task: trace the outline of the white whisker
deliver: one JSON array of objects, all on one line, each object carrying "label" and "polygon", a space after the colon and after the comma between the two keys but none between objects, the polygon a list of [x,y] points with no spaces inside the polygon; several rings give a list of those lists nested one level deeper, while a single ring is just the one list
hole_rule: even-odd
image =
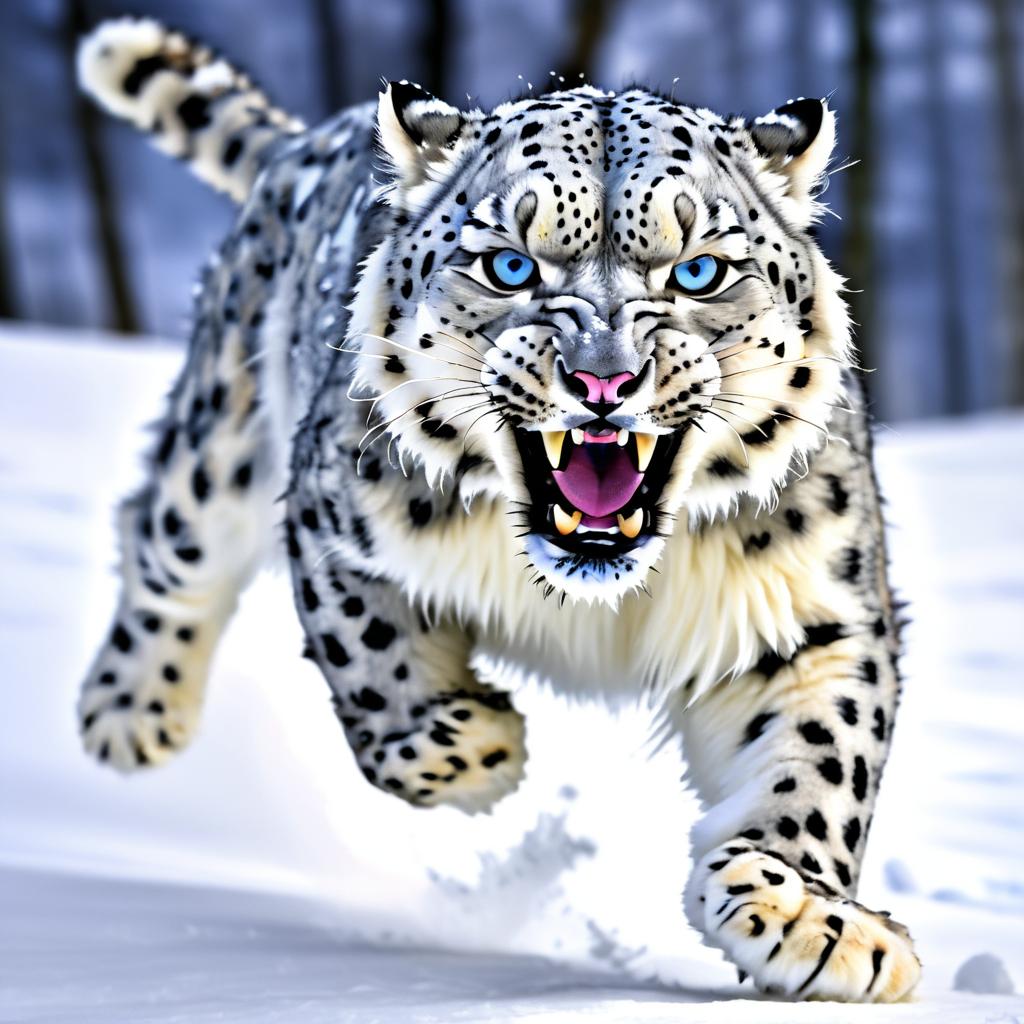
[{"label": "white whisker", "polygon": [[[359,357],[386,361],[398,358],[397,356],[366,352],[360,349],[354,349],[336,346],[327,343],[327,347],[335,351],[348,354],[352,354]],[[428,355],[411,349],[406,349],[406,351],[446,366],[465,369],[470,372],[477,372],[484,367],[473,367]]]},{"label": "white whisker", "polygon": [[806,365],[822,361],[842,364],[842,360],[829,356],[813,356],[790,360],[782,360],[721,375],[718,379],[724,380],[736,376],[765,371],[778,367]]},{"label": "white whisker", "polygon": [[[359,445],[361,451],[365,451],[381,433],[389,428],[400,419],[429,402],[435,402],[442,401],[448,398],[467,397],[480,393],[486,393],[481,386],[450,389],[441,395],[434,398],[419,400],[400,413],[394,415],[380,423],[369,426],[369,420],[372,413],[372,409],[368,415],[366,421],[368,428],[360,440]],[[367,444],[367,438],[376,431],[377,433]],[[424,416],[425,421],[430,416]]]},{"label": "white whisker", "polygon": [[[474,347],[470,345],[467,341],[439,328],[435,328],[433,332],[447,338],[463,347],[465,354],[473,356],[482,360],[481,353]],[[478,331],[481,337],[485,337],[482,333]]]},{"label": "white whisker", "polygon": [[864,415],[864,413],[847,405],[834,403],[823,400],[807,399],[799,399],[786,397],[757,395],[743,392],[732,392],[722,391],[717,393],[726,397],[742,398],[749,398],[753,400],[766,402],[770,404],[783,404],[796,407],[812,407],[821,406],[857,415]]},{"label": "white whisker", "polygon": [[[480,353],[470,348],[462,349],[457,349],[439,342],[435,342],[436,347],[443,348],[457,355],[471,357],[483,363]],[[352,340],[360,338],[369,338],[387,344],[402,346],[393,339],[369,332],[359,332],[350,336]],[[431,334],[439,334],[457,341],[460,339],[435,329]]]},{"label": "white whisker", "polygon": [[749,458],[745,444],[736,429],[720,414],[726,410],[715,410],[709,407],[704,411],[719,419],[733,432],[739,442],[743,456],[746,468],[750,468]]},{"label": "white whisker", "polygon": [[[833,437],[826,428],[809,420],[791,413],[778,409],[773,409],[770,413],[774,416],[800,421],[818,431],[824,436],[827,444]],[[747,407],[744,401],[736,401],[729,397],[722,397],[721,394],[712,399],[712,405],[716,401],[720,400],[725,402],[743,407]],[[745,399],[752,396],[739,396]]]},{"label": "white whisker", "polygon": [[485,401],[463,408],[459,410],[442,420],[440,425],[445,425],[462,415],[491,404],[493,400],[488,396]]},{"label": "white whisker", "polygon": [[[467,441],[470,433],[477,423],[483,420],[488,416],[496,414],[499,418],[499,428],[505,421],[504,414],[500,408],[495,407],[483,413],[474,419],[465,430],[465,434]],[[465,453],[468,445],[464,442],[463,451]]]},{"label": "white whisker", "polygon": [[[732,410],[726,409],[718,409],[717,411],[726,415],[734,416],[758,431],[768,441],[768,436],[765,432],[755,421],[751,420]],[[706,411],[711,411],[709,407]]]},{"label": "white whisker", "polygon": [[[351,385],[347,396],[353,401],[370,401],[371,403],[367,418],[372,414],[377,403],[381,401],[401,388],[411,384],[428,383],[444,380],[461,382],[462,384],[482,387],[481,383],[477,380],[453,376],[437,376],[426,378],[414,378],[403,381],[394,387],[372,399],[359,399],[351,395]],[[427,397],[422,401],[429,401]]]},{"label": "white whisker", "polygon": [[[407,346],[392,339],[366,332],[360,332],[359,334],[351,335],[349,340],[355,340],[359,338],[369,338],[391,346],[416,356],[469,370],[474,372],[486,365],[484,361],[478,354],[459,351],[439,343],[435,343],[438,347],[447,349],[461,356],[471,355],[479,366],[468,366],[431,355],[424,351]],[[328,343],[328,347],[333,348],[338,351],[353,351],[356,355],[365,354],[361,349],[355,350],[340,348]]]}]

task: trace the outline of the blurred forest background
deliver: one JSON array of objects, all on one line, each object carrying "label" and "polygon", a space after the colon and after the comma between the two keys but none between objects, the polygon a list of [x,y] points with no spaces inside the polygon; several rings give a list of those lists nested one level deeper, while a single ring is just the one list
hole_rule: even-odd
[{"label": "blurred forest background", "polygon": [[860,160],[831,179],[827,198],[834,212],[819,228],[824,248],[849,279],[864,364],[879,369],[871,384],[878,414],[893,420],[1024,404],[1024,4],[1019,0],[289,0],[4,0],[0,5],[0,317],[186,338],[190,287],[201,262],[232,222],[232,206],[146,145],[134,131],[99,114],[76,93],[73,74],[74,39],[101,18],[129,13],[155,16],[215,46],[255,76],[278,103],[312,123],[344,105],[375,97],[380,78],[413,78],[450,101],[491,105],[529,87],[542,92],[555,72],[615,89],[635,81],[659,87],[687,103],[758,114],[792,97],[830,94],[841,119],[837,165]]}]

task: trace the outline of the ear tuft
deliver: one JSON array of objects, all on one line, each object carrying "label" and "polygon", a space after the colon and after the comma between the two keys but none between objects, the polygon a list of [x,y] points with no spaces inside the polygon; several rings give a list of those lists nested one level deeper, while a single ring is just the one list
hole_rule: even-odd
[{"label": "ear tuft", "polygon": [[465,119],[461,111],[438,99],[417,84],[404,81],[390,82],[380,95],[378,109],[378,128],[382,146],[394,165],[401,184],[407,187],[417,184],[426,178],[428,165],[444,160],[447,151],[458,141]]},{"label": "ear tuft", "polygon": [[825,100],[800,98],[789,102],[749,123],[748,128],[755,145],[772,169],[789,179],[788,193],[808,215],[809,220],[816,188],[824,174],[835,144],[835,113],[829,109]]}]

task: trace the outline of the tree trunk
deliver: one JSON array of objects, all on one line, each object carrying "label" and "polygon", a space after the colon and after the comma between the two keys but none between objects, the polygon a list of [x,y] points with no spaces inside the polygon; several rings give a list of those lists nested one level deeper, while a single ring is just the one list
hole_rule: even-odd
[{"label": "tree trunk", "polygon": [[1018,54],[1014,20],[1014,4],[1009,0],[990,0],[994,37],[996,84],[995,132],[998,141],[1001,184],[1001,249],[999,263],[1002,275],[1000,322],[1003,337],[1008,348],[1008,362],[1004,376],[1006,383],[1005,399],[1013,404],[1024,404],[1024,194],[1021,187],[1021,177],[1024,172],[1024,113],[1018,89],[1017,60]]},{"label": "tree trunk", "polygon": [[10,274],[10,263],[8,258],[9,246],[9,237],[6,218],[6,177],[2,151],[0,149],[0,319],[11,319],[15,317],[15,299]]},{"label": "tree trunk", "polygon": [[424,5],[426,13],[426,23],[423,35],[423,60],[426,80],[423,85],[437,97],[447,99],[446,92],[448,81],[447,73],[451,50],[449,42],[453,29],[450,0],[428,0]]},{"label": "tree trunk", "polygon": [[[135,302],[127,272],[108,171],[100,137],[99,115],[95,107],[79,93],[76,99],[77,123],[98,236],[99,256],[102,261],[110,300],[110,324],[115,330],[126,333],[139,333],[140,327]],[[67,0],[65,30],[67,56],[72,67],[78,40],[92,25],[82,0]]]},{"label": "tree trunk", "polygon": [[968,372],[964,348],[964,322],[957,271],[958,257],[956,227],[957,191],[953,181],[956,163],[957,130],[950,116],[945,69],[944,5],[938,2],[925,4],[925,54],[927,109],[930,143],[930,164],[933,177],[931,193],[939,288],[939,349],[942,354],[945,373],[945,412],[964,413],[969,405]]},{"label": "tree trunk", "polygon": [[319,45],[322,94],[326,115],[330,116],[346,105],[346,91],[341,71],[346,49],[343,44],[341,18],[337,9],[336,0],[313,0],[313,10],[312,14]]},{"label": "tree trunk", "polygon": [[850,150],[857,162],[847,170],[847,231],[843,248],[842,270],[850,276],[852,290],[848,296],[862,366],[873,369],[877,366],[878,350],[875,336],[873,259],[874,243],[871,219],[875,189],[875,159],[873,141],[873,84],[877,63],[873,26],[875,7],[873,0],[850,0],[850,19],[853,32],[852,67],[853,104],[850,137]]},{"label": "tree trunk", "polygon": [[814,0],[795,0],[790,6],[791,33],[790,42],[793,71],[791,78],[793,96],[810,96],[814,94],[808,90],[815,81],[814,70],[815,42],[815,13],[817,6]]},{"label": "tree trunk", "polygon": [[574,87],[586,82],[593,82],[596,70],[595,61],[597,50],[613,12],[614,0],[576,0],[572,8],[572,16],[576,29],[573,47],[560,73],[565,80],[566,87]]},{"label": "tree trunk", "polygon": [[[718,44],[721,48],[721,62],[722,80],[717,90],[726,100],[726,106],[731,110],[742,109],[746,104],[747,64],[743,32],[744,13],[733,0],[718,0],[714,23]],[[776,99],[772,98],[768,102],[775,105]]]}]

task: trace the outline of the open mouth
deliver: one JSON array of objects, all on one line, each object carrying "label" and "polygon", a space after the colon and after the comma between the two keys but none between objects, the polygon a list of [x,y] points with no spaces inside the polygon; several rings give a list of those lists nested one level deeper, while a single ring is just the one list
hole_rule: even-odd
[{"label": "open mouth", "polygon": [[595,421],[583,427],[567,431],[514,430],[531,499],[530,531],[544,535],[553,543],[571,553],[606,558],[629,552],[659,532],[659,501],[681,439],[681,431],[663,436],[610,428],[604,421]]}]

